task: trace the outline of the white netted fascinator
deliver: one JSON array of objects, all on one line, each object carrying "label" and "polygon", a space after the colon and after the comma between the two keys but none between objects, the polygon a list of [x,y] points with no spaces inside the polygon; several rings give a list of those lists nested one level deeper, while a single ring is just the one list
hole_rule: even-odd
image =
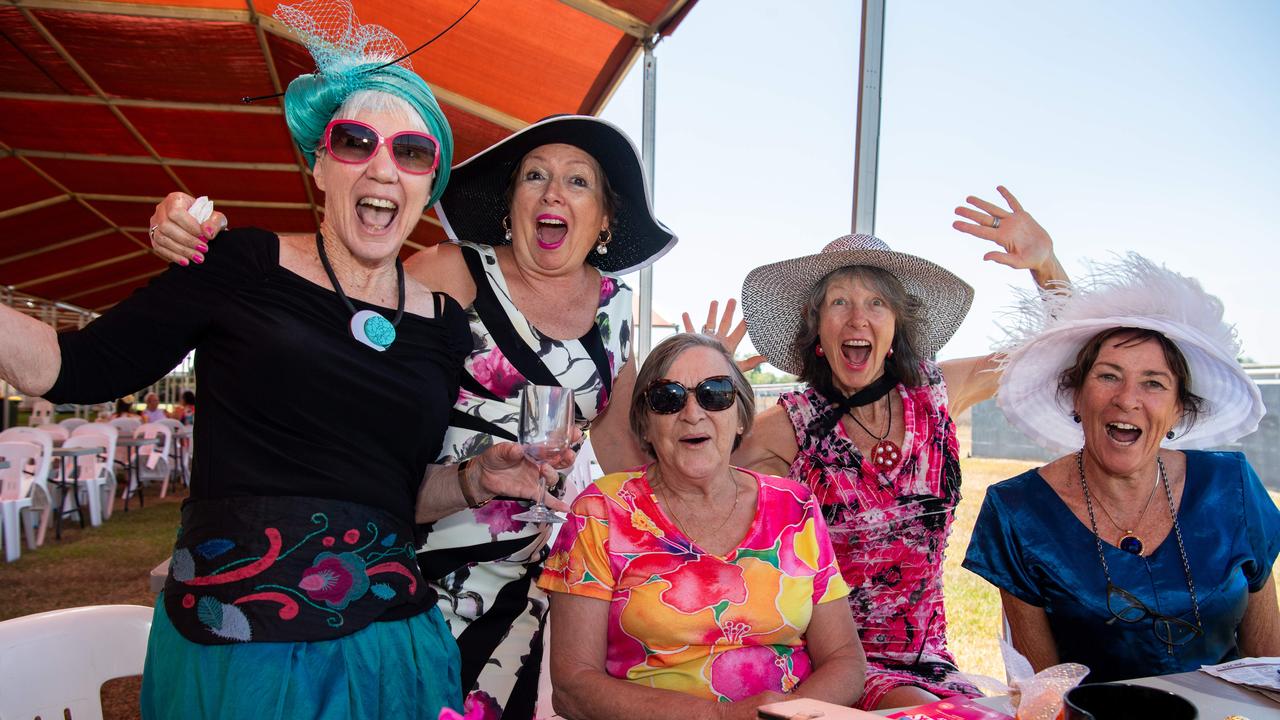
[{"label": "white netted fascinator", "polygon": [[1058,395],[1059,375],[1072,365],[1084,343],[1103,331],[1124,326],[1157,331],[1175,344],[1188,362],[1191,392],[1205,400],[1204,407],[1190,428],[1175,426],[1176,438],[1163,443],[1170,448],[1209,448],[1229,443],[1256,430],[1265,410],[1259,390],[1236,360],[1240,346],[1233,326],[1224,321],[1222,301],[1206,292],[1197,280],[1179,274],[1132,252],[1112,263],[1093,265],[1088,276],[1071,286],[1061,286],[1042,293],[1026,293],[1002,324],[1008,339],[997,349],[1004,353],[997,402],[1007,419],[1032,440],[1054,452],[1067,452],[1083,446],[1082,427],[1072,419],[1072,397]]}]

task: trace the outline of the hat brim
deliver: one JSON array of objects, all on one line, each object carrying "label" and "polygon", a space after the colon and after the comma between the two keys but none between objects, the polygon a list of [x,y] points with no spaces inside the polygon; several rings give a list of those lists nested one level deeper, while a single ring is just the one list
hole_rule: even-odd
[{"label": "hat brim", "polygon": [[1259,389],[1235,359],[1227,356],[1217,344],[1190,326],[1154,318],[1135,316],[1117,316],[1069,321],[1044,332],[1008,354],[999,383],[997,402],[1009,422],[1038,444],[1053,452],[1064,453],[1080,448],[1084,442],[1083,428],[1072,419],[1073,408],[1070,394],[1058,395],[1058,381],[1060,374],[1074,363],[1080,350],[1092,337],[1111,328],[1128,327],[1155,330],[1173,342],[1185,357],[1190,375],[1190,391],[1205,400],[1205,405],[1192,426],[1184,431],[1175,428],[1175,439],[1162,441],[1164,446],[1175,449],[1211,448],[1230,443],[1256,430],[1265,410]]},{"label": "hat brim", "polygon": [[436,209],[449,238],[497,246],[508,244],[502,229],[503,218],[509,213],[505,196],[512,174],[523,157],[533,149],[546,144],[561,143],[578,147],[592,156],[600,165],[613,189],[623,200],[611,223],[612,237],[605,254],[590,252],[586,260],[601,271],[616,274],[630,273],[652,264],[676,244],[678,238],[654,216],[639,153],[628,137],[614,125],[597,117],[568,115],[549,118],[524,128],[454,167],[450,181]]},{"label": "hat brim", "polygon": [[923,310],[920,325],[916,330],[915,345],[924,357],[931,357],[954,335],[970,309],[974,294],[973,288],[948,270],[917,256],[889,250],[856,249],[846,251],[820,253],[774,263],[755,268],[746,276],[742,291],[743,309],[752,343],[773,365],[791,374],[799,374],[803,366],[802,349],[795,347],[795,340],[804,322],[804,309],[813,286],[825,276],[837,269],[850,266],[870,266],[882,269],[897,277],[908,293],[921,301]]}]

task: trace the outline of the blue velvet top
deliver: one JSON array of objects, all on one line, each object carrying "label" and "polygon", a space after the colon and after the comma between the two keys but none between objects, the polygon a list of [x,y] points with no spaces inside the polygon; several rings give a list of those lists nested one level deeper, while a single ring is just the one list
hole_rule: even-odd
[{"label": "blue velvet top", "polygon": [[[1205,633],[1169,653],[1165,644],[1156,637],[1150,617],[1135,623],[1113,622],[1106,603],[1106,582],[1090,527],[1080,522],[1035,469],[988,488],[963,565],[1024,602],[1045,609],[1061,662],[1079,662],[1091,668],[1090,683],[1182,672],[1234,659],[1239,655],[1236,635],[1248,602],[1247,593],[1259,591],[1267,581],[1280,548],[1280,513],[1242,453],[1186,451],[1186,479],[1178,516]],[[1135,595],[1153,611],[1196,623],[1175,535],[1173,530],[1149,557],[1136,556],[1110,545],[1104,535],[1102,546],[1114,584]],[[1158,496],[1152,511],[1168,508]]]}]

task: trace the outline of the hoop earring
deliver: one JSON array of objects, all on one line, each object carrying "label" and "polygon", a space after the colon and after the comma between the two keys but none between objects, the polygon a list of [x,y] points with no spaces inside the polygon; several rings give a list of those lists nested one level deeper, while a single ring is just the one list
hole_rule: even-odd
[{"label": "hoop earring", "polygon": [[504,231],[504,238],[506,242],[512,242],[512,235],[509,215],[503,217],[501,224]]},{"label": "hoop earring", "polygon": [[611,229],[607,227],[600,233],[595,251],[599,254],[604,256],[608,251],[607,246],[612,239]]},{"label": "hoop earring", "polygon": [[1071,416],[1074,422],[1078,424],[1082,422],[1082,419],[1078,412],[1072,412]]}]

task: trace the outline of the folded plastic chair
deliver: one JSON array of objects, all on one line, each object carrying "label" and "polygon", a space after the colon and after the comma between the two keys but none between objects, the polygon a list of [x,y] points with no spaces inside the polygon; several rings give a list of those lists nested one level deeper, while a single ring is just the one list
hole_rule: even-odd
[{"label": "folded plastic chair", "polygon": [[153,609],[136,605],[105,605],[57,610],[0,622],[0,718],[61,718],[69,716],[78,720],[102,720],[101,687],[107,680],[142,674]]}]

